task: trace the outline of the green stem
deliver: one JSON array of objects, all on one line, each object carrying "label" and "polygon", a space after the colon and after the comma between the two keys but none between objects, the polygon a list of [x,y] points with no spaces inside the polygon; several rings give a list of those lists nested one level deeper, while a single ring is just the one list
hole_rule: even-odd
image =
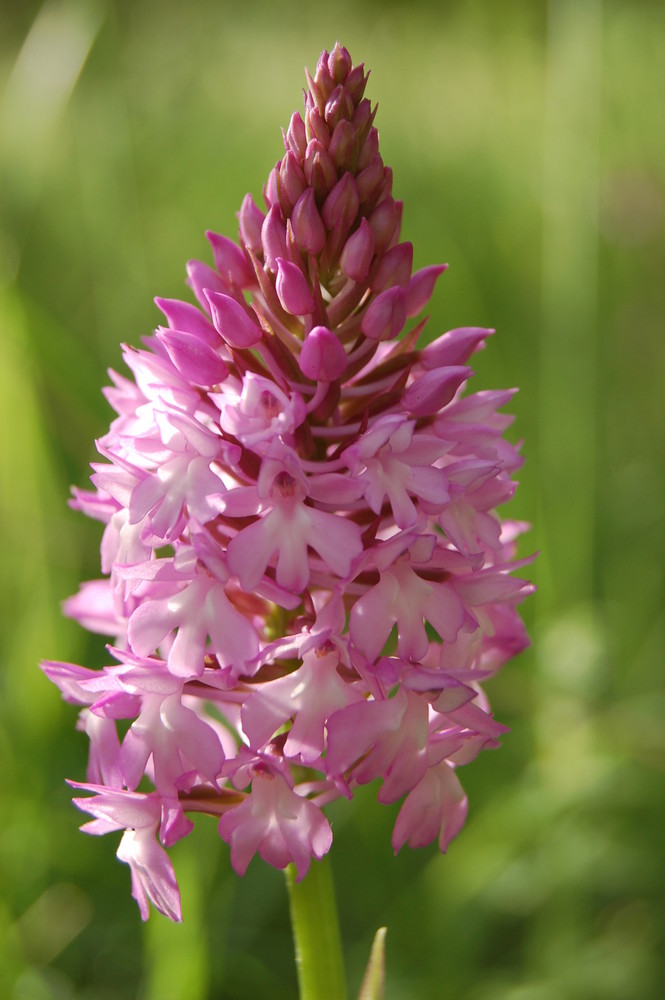
[{"label": "green stem", "polygon": [[340,934],[331,868],[327,857],[320,862],[313,862],[305,879],[297,883],[295,865],[289,865],[285,871],[288,890],[300,995],[300,1000],[346,1000],[345,976]]}]

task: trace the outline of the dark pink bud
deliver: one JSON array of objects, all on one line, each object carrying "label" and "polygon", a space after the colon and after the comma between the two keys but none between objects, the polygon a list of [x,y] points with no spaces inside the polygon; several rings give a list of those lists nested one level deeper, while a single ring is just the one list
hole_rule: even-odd
[{"label": "dark pink bud", "polygon": [[314,190],[318,200],[322,201],[337,181],[337,173],[332,159],[326,148],[316,139],[312,139],[308,144],[304,164],[304,172],[308,183]]},{"label": "dark pink bud", "polygon": [[381,156],[377,153],[372,159],[370,163],[356,176],[356,181],[361,204],[363,204],[368,201],[373,197],[377,200],[385,180],[385,168]]},{"label": "dark pink bud", "polygon": [[290,209],[294,206],[298,199],[306,188],[306,182],[304,173],[294,153],[289,150],[281,162],[280,169],[280,184],[281,194]]},{"label": "dark pink bud", "polygon": [[346,78],[345,85],[352,97],[355,103],[361,102],[369,75],[365,75],[364,70],[364,64],[360,64],[353,68]]},{"label": "dark pink bud", "polygon": [[300,159],[304,158],[307,142],[305,125],[301,116],[298,112],[294,112],[291,118],[289,126],[286,135],[286,143],[293,153]]},{"label": "dark pink bud", "polygon": [[378,295],[370,304],[363,318],[361,325],[361,331],[371,340],[380,341],[395,338],[403,327],[406,321],[405,293],[399,286],[395,286]]},{"label": "dark pink bud", "polygon": [[279,203],[279,172],[280,162],[278,162],[269,175],[263,190],[264,198],[268,206],[272,206]]},{"label": "dark pink bud", "polygon": [[347,172],[335,185],[326,199],[322,209],[323,220],[329,231],[339,227],[343,231],[348,231],[356,217],[359,209],[359,200],[355,181],[351,173]]},{"label": "dark pink bud", "polygon": [[208,319],[199,310],[196,306],[180,300],[160,298],[155,298],[155,303],[166,317],[168,324],[171,329],[189,332],[201,340],[212,346],[216,346],[218,342],[218,336]]},{"label": "dark pink bud", "polygon": [[233,282],[240,288],[248,288],[255,284],[254,272],[249,263],[242,249],[232,240],[222,235],[207,231],[206,236],[210,243],[212,248],[215,265],[222,278]]},{"label": "dark pink bud", "polygon": [[403,408],[416,417],[421,417],[435,414],[450,402],[459,388],[473,373],[471,368],[464,366],[451,366],[428,371],[409,386],[403,394],[401,401]]},{"label": "dark pink bud", "polygon": [[323,117],[317,108],[313,108],[306,113],[306,134],[308,141],[315,139],[319,141],[324,147],[328,146],[330,139],[330,132]]},{"label": "dark pink bud", "polygon": [[[305,108],[308,113],[312,108],[317,107],[322,113],[327,95],[331,91],[333,87],[331,78],[327,84],[328,89],[325,95],[315,80],[311,75],[308,69],[304,69],[308,85],[308,89],[305,95]],[[317,65],[317,75],[322,62],[323,54]]]},{"label": "dark pink bud", "polygon": [[409,242],[397,244],[385,253],[381,260],[370,285],[371,291],[382,291],[397,284],[402,288],[406,289],[410,282],[413,259],[413,245]]},{"label": "dark pink bud", "polygon": [[334,381],[342,375],[347,367],[347,357],[343,346],[335,334],[325,327],[317,326],[312,329],[307,336],[301,351],[299,361],[300,369],[307,377],[318,381],[329,382]]},{"label": "dark pink bud", "polygon": [[279,257],[277,261],[276,292],[282,306],[286,312],[299,316],[307,315],[314,311],[315,305],[314,299],[309,285],[301,269],[294,263]]},{"label": "dark pink bud", "polygon": [[324,50],[318,60],[315,75],[315,84],[325,101],[328,97],[334,88],[335,84],[328,68],[329,54]]},{"label": "dark pink bud", "polygon": [[379,150],[379,141],[378,132],[375,127],[371,127],[360,151],[358,163],[358,169],[362,170],[368,165]]},{"label": "dark pink bud", "polygon": [[398,212],[396,202],[391,196],[379,203],[369,217],[369,221],[375,240],[375,252],[379,254],[384,252],[391,244],[398,230]]},{"label": "dark pink bud", "polygon": [[374,236],[367,220],[363,218],[358,228],[348,239],[340,257],[340,267],[345,275],[357,282],[363,281],[369,272],[374,253]]},{"label": "dark pink bud", "polygon": [[418,314],[428,302],[433,292],[434,286],[438,276],[447,269],[447,265],[432,265],[418,271],[412,276],[407,288],[407,316],[412,317]]},{"label": "dark pink bud", "polygon": [[208,309],[208,304],[204,289],[211,288],[224,293],[229,290],[228,282],[223,280],[218,272],[205,263],[195,260],[191,260],[187,262],[186,268],[188,277],[187,282],[193,290],[196,297],[203,308]]},{"label": "dark pink bud", "polygon": [[233,348],[242,349],[252,347],[260,341],[262,336],[262,331],[255,318],[251,318],[245,308],[231,296],[206,289],[207,298],[210,305],[212,319],[215,327],[224,340]]},{"label": "dark pink bud", "polygon": [[420,355],[420,360],[423,368],[430,369],[453,365],[460,365],[467,361],[473,352],[480,348],[487,336],[493,334],[495,330],[471,327],[453,329],[445,333],[424,348]]},{"label": "dark pink bud", "polygon": [[274,204],[267,213],[262,228],[261,236],[264,259],[267,266],[276,271],[276,261],[278,257],[288,257],[285,226],[278,203]]},{"label": "dark pink bud", "polygon": [[336,84],[342,83],[346,78],[352,69],[352,61],[349,52],[337,42],[327,59],[327,68],[332,81]]},{"label": "dark pink bud", "polygon": [[242,242],[256,253],[262,251],[262,244],[261,235],[262,227],[265,217],[264,213],[257,207],[251,195],[247,194],[244,199],[240,210],[238,214],[240,235]]},{"label": "dark pink bud", "polygon": [[340,173],[355,169],[359,145],[359,138],[358,131],[352,123],[346,120],[342,120],[335,127],[329,146],[328,151]]},{"label": "dark pink bud", "polygon": [[354,113],[354,106],[350,95],[346,89],[342,86],[337,86],[333,91],[326,103],[324,113],[325,120],[330,130],[333,130],[340,121],[345,120],[350,120]]},{"label": "dark pink bud", "polygon": [[352,121],[354,126],[361,132],[369,127],[374,117],[371,107],[371,102],[367,99],[363,99],[354,110]]},{"label": "dark pink bud", "polygon": [[295,239],[298,247],[308,253],[315,255],[321,252],[326,242],[326,234],[324,226],[317,208],[314,193],[311,188],[307,188],[295,204],[291,217],[291,223]]},{"label": "dark pink bud", "polygon": [[189,381],[197,385],[208,387],[215,385],[224,381],[228,374],[228,369],[225,363],[209,345],[193,334],[180,331],[160,329],[157,334],[158,338],[164,345],[176,369]]}]

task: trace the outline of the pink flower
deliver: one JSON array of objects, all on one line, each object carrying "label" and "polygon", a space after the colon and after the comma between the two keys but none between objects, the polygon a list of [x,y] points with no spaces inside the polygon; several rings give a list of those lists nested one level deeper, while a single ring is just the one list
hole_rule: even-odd
[{"label": "pink flower", "polygon": [[[168,855],[155,840],[165,808],[156,794],[143,794],[119,790],[109,790],[102,786],[72,783],[73,787],[97,793],[97,798],[74,798],[74,804],[97,818],[81,827],[84,831],[93,834],[101,834],[121,829],[125,830],[117,851],[118,859],[130,865],[132,884],[132,894],[137,902],[143,919],[148,919],[148,900],[164,915],[175,921],[182,920],[179,892],[173,868]],[[186,819],[179,836],[188,832]]]},{"label": "pink flower", "polygon": [[85,583],[64,609],[88,629],[115,638],[114,664],[95,671],[62,662],[43,665],[65,699],[80,706],[79,727],[91,741],[87,785],[75,785],[95,795],[74,802],[95,817],[87,832],[124,831],[117,856],[130,865],[134,896],[145,919],[149,902],[177,921],[181,916],[175,876],[165,848],[192,830],[194,813],[214,815],[236,871],[243,874],[255,853],[278,869],[294,862],[300,879],[330,848],[333,834],[322,808],[338,795],[351,798],[359,785],[379,780],[378,802],[401,802],[392,846],[447,845],[464,823],[467,803],[456,772],[506,731],[492,716],[481,684],[529,642],[515,606],[534,588],[514,573],[529,561],[516,559],[516,539],[526,526],[496,513],[514,492],[520,450],[502,437],[512,418],[500,413],[513,391],[467,392],[471,358],[493,331],[458,327],[419,347],[424,309],[445,266],[436,264],[413,273],[413,247],[400,239],[402,206],[392,195],[392,172],[382,161],[371,103],[364,96],[367,75],[340,45],[321,55],[305,96],[304,117],[294,113],[284,135],[285,152],[265,183],[265,212],[247,194],[239,212],[239,241],[208,233],[214,265],[190,260],[187,279],[198,304],[157,298],[166,321],[141,349],[123,349],[132,379],[114,374],[106,395],[116,415],[98,447],[102,461],[93,467],[93,491],[75,491],[73,505],[103,523],[102,580]]},{"label": "pink flower", "polygon": [[219,823],[219,835],[230,844],[232,864],[239,874],[244,874],[251,859],[257,851],[265,861],[277,868],[284,869],[290,862],[296,865],[298,881],[307,874],[312,857],[319,860],[329,851],[332,841],[332,832],[326,818],[319,808],[306,798],[295,793],[282,773],[275,773],[258,764],[253,773],[252,790],[243,803],[223,815]]},{"label": "pink flower", "polygon": [[465,822],[467,811],[467,800],[453,767],[445,761],[427,771],[406,797],[395,824],[392,843],[396,853],[407,841],[411,847],[422,847],[437,839],[440,851],[445,852],[451,840],[459,833]]}]

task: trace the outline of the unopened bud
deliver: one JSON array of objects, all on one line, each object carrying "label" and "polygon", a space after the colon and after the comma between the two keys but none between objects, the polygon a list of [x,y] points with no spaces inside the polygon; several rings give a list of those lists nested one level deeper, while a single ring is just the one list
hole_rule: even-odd
[{"label": "unopened bud", "polygon": [[355,177],[361,204],[378,201],[384,182],[386,169],[381,156],[378,152],[366,167]]},{"label": "unopened bud", "polygon": [[359,200],[355,181],[351,173],[347,171],[332,189],[325,202],[322,209],[323,220],[328,229],[332,230],[339,226],[343,232],[348,231],[356,218],[359,207]]},{"label": "unopened bud", "polygon": [[363,218],[358,228],[348,239],[340,257],[340,267],[346,276],[357,282],[363,281],[369,272],[374,253],[374,237],[370,226],[367,220]]},{"label": "unopened bud", "polygon": [[187,282],[192,289],[199,303],[207,310],[208,304],[205,289],[210,288],[222,292],[229,291],[228,282],[222,279],[218,272],[208,265],[198,260],[191,260],[187,262],[186,269],[188,277]]},{"label": "unopened bud", "polygon": [[434,286],[438,276],[447,269],[447,265],[432,265],[418,271],[412,276],[407,288],[407,316],[412,317],[418,314],[428,302],[433,292]]},{"label": "unopened bud", "polygon": [[269,207],[280,203],[279,194],[279,172],[280,162],[278,162],[270,173],[267,181],[263,189],[264,198]]},{"label": "unopened bud", "polygon": [[350,120],[354,113],[354,106],[350,95],[346,89],[342,86],[337,86],[327,100],[324,113],[325,120],[330,130],[333,130],[338,123],[343,120]]},{"label": "unopened bud", "polygon": [[315,305],[314,299],[309,285],[301,269],[294,263],[279,257],[277,261],[276,292],[281,304],[285,311],[293,315],[300,316],[307,315],[313,312]]},{"label": "unopened bud", "polygon": [[273,204],[266,216],[262,227],[261,238],[265,263],[271,270],[276,270],[276,261],[278,257],[287,257],[286,231],[279,204]]},{"label": "unopened bud", "polygon": [[354,111],[352,121],[354,126],[360,131],[367,129],[373,120],[374,115],[371,108],[371,102],[367,99],[363,99],[357,106]]},{"label": "unopened bud", "polygon": [[206,294],[210,307],[213,324],[220,335],[231,347],[238,349],[245,349],[253,346],[261,340],[262,332],[256,320],[251,318],[245,308],[231,296],[206,289]]},{"label": "unopened bud", "polygon": [[308,142],[314,139],[318,140],[324,147],[328,146],[330,139],[330,131],[319,109],[315,107],[307,111],[305,120],[306,126],[306,134]]},{"label": "unopened bud", "polygon": [[[306,112],[317,106],[322,113],[327,95],[324,95],[307,68],[305,72],[308,88],[305,94],[305,106]],[[322,62],[323,55],[319,60],[317,67],[317,76],[318,74],[318,68]],[[328,85],[328,94],[332,89],[332,80]]]},{"label": "unopened bud", "polygon": [[377,341],[395,338],[402,329],[406,321],[405,293],[399,286],[395,286],[378,295],[370,304],[363,318],[361,325],[361,330],[369,339]]},{"label": "unopened bud", "polygon": [[190,333],[212,346],[216,346],[218,342],[218,336],[207,317],[201,313],[197,307],[189,303],[179,300],[157,297],[154,301],[166,318],[169,326],[173,330],[182,330]]},{"label": "unopened bud", "polygon": [[337,168],[338,172],[351,171],[355,170],[359,147],[359,132],[352,123],[346,120],[341,120],[336,126],[332,135],[328,150]]},{"label": "unopened bud", "polygon": [[355,103],[361,102],[369,75],[364,73],[364,64],[361,63],[353,68],[347,76],[345,81],[345,85],[352,97]]},{"label": "unopened bud", "polygon": [[322,201],[335,184],[337,180],[337,173],[332,158],[323,144],[316,139],[312,139],[308,144],[304,164],[304,172],[309,186],[313,188],[318,201]]},{"label": "unopened bud", "polygon": [[420,354],[420,360],[423,368],[428,370],[453,365],[460,365],[468,360],[472,353],[484,345],[486,337],[493,334],[495,330],[473,327],[455,328],[445,333],[425,347]]},{"label": "unopened bud", "polygon": [[406,290],[411,277],[413,258],[413,246],[409,241],[395,245],[384,254],[372,279],[370,286],[372,291],[382,291],[395,285],[397,285]]},{"label": "unopened bud", "polygon": [[344,82],[348,75],[352,70],[352,61],[349,53],[347,49],[337,42],[327,59],[327,69],[332,80],[336,85]]},{"label": "unopened bud", "polygon": [[298,112],[294,112],[291,118],[289,126],[286,135],[286,142],[293,153],[301,159],[304,158],[307,142],[305,125],[301,116]]},{"label": "unopened bud", "polygon": [[299,248],[309,254],[316,255],[322,251],[326,241],[326,234],[324,226],[317,208],[314,193],[311,188],[307,188],[297,201],[292,212],[291,221],[294,237]]},{"label": "unopened bud", "polygon": [[280,178],[280,203],[283,198],[287,205],[289,211],[295,204],[306,187],[306,180],[302,169],[294,153],[289,150],[281,162],[279,174]]},{"label": "unopened bud", "polygon": [[232,282],[240,288],[247,288],[253,286],[256,280],[253,270],[250,266],[242,249],[233,241],[225,236],[207,231],[206,236],[212,248],[215,265],[222,278]]},{"label": "unopened bud", "polygon": [[228,368],[222,359],[209,345],[194,334],[182,331],[167,330],[162,328],[157,333],[158,338],[165,347],[174,366],[185,378],[197,385],[209,387],[223,382],[228,374]]},{"label": "unopened bud", "polygon": [[261,230],[265,217],[264,213],[257,207],[251,195],[247,194],[244,199],[240,210],[238,214],[240,235],[242,242],[256,253],[262,250]]},{"label": "unopened bud", "polygon": [[335,380],[343,374],[347,367],[347,357],[343,346],[335,334],[325,327],[317,326],[310,331],[305,340],[299,358],[300,369],[307,377],[319,381],[330,382]]},{"label": "unopened bud", "polygon": [[391,244],[398,230],[398,215],[396,201],[390,196],[379,203],[369,217],[369,221],[375,240],[375,252],[379,254],[384,252]]},{"label": "unopened bud", "polygon": [[323,97],[325,102],[334,88],[335,84],[330,72],[328,64],[329,60],[329,56],[328,52],[324,50],[318,60],[314,79],[316,87]]},{"label": "unopened bud", "polygon": [[473,373],[471,368],[463,366],[451,366],[449,367],[427,371],[408,387],[402,397],[401,404],[405,410],[414,416],[421,417],[435,414],[451,401],[459,388]]},{"label": "unopened bud", "polygon": [[377,129],[372,126],[369,131],[361,149],[358,162],[358,169],[361,170],[367,166],[379,150],[379,138]]}]

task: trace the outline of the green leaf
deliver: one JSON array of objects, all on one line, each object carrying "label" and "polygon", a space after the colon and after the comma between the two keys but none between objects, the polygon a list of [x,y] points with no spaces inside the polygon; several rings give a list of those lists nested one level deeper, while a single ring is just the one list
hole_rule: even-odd
[{"label": "green leaf", "polygon": [[385,979],[385,938],[387,931],[387,927],[382,927],[377,930],[373,941],[368,964],[358,998],[358,1000],[383,1000]]}]

